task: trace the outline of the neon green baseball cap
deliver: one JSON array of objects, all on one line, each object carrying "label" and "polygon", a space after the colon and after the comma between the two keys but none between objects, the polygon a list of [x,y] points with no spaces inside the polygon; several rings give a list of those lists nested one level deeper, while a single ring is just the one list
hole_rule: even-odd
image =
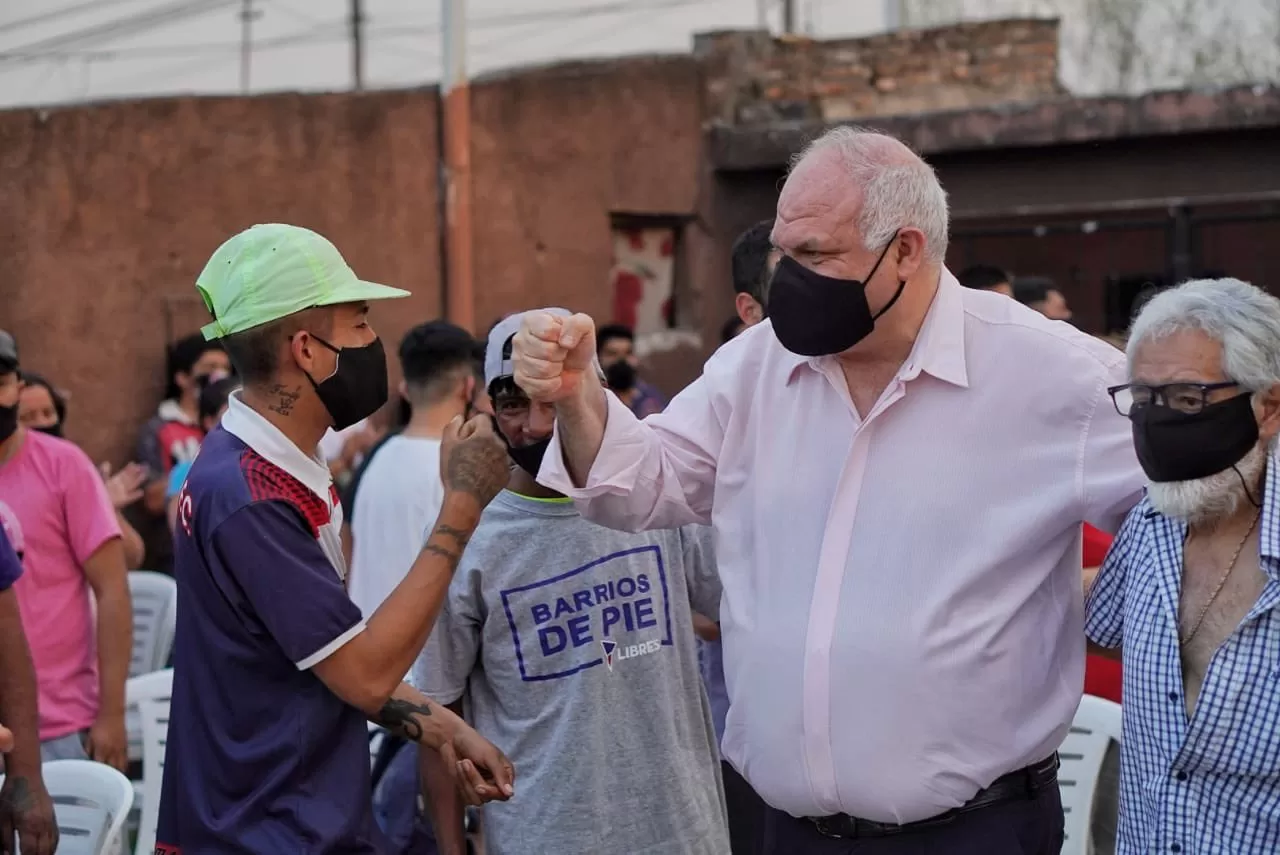
[{"label": "neon green baseball cap", "polygon": [[214,321],[202,328],[205,339],[217,339],[269,323],[310,308],[410,296],[407,291],[358,279],[331,241],[306,228],[282,224],[258,224],[231,237],[216,250],[195,283]]}]

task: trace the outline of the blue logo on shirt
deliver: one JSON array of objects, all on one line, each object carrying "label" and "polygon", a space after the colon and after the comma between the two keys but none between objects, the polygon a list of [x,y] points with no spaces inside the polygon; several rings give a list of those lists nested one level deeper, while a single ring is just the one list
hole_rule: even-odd
[{"label": "blue logo on shirt", "polygon": [[500,592],[523,681],[536,681],[562,678],[603,663],[612,671],[617,646],[629,645],[626,649],[639,646],[650,652],[673,643],[665,567],[659,546],[652,545],[614,553],[552,578]]}]

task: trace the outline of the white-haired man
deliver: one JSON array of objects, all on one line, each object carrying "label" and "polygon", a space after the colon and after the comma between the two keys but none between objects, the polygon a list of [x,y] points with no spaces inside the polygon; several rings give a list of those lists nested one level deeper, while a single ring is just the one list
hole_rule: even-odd
[{"label": "white-haired man", "polygon": [[730,702],[723,752],[771,806],[762,842],[767,853],[935,853],[985,855],[1058,853],[1064,832],[1054,754],[1078,705],[1083,678],[1080,542],[1082,520],[1113,532],[1141,495],[1142,479],[1126,425],[1107,400],[1106,387],[1123,380],[1123,356],[1113,348],[998,295],[963,289],[943,266],[949,220],[945,195],[930,167],[891,137],[844,127],[819,139],[798,159],[780,195],[772,240],[782,253],[770,290],[769,318],[721,348],[667,410],[640,423],[602,391],[589,368],[594,351],[590,318],[531,314],[516,340],[516,379],[534,398],[556,403],[556,432],[539,480],[575,498],[587,516],[616,527],[649,528],[712,522],[724,589],[721,616]]},{"label": "white-haired man", "polygon": [[1092,589],[1087,606],[1087,634],[1098,646],[1123,649],[1124,687],[1120,826],[1117,853],[1255,853],[1280,851],[1280,559],[1280,473],[1273,456],[1280,425],[1280,300],[1238,279],[1192,281],[1154,297],[1135,320],[1127,348],[1131,382],[1110,389],[1117,410],[1131,419],[1134,445],[1149,482],[1146,499],[1128,516]]}]

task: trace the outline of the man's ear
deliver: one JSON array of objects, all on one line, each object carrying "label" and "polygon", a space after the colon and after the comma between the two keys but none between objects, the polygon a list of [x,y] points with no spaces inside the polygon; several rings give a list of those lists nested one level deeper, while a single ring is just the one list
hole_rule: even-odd
[{"label": "man's ear", "polygon": [[898,280],[907,280],[923,267],[925,263],[925,255],[927,250],[925,237],[919,229],[913,228],[902,228],[894,239],[898,245],[897,250]]},{"label": "man's ear", "polygon": [[758,301],[752,296],[744,292],[738,292],[735,298],[735,308],[740,320],[748,327],[759,323],[763,318],[763,310]]},{"label": "man's ear", "polygon": [[397,387],[397,393],[400,398],[407,400],[407,384],[402,378]]},{"label": "man's ear", "polygon": [[1273,384],[1270,388],[1259,393],[1255,397],[1255,409],[1258,413],[1260,439],[1266,444],[1280,432],[1280,384]]}]

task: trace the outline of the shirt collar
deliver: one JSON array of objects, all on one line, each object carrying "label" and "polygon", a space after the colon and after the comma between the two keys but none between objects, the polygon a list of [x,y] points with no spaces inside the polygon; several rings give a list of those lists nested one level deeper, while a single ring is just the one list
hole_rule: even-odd
[{"label": "shirt collar", "polygon": [[331,502],[332,477],[317,448],[315,456],[308,456],[277,428],[262,416],[243,403],[240,392],[234,391],[228,401],[228,409],[220,420],[223,429],[240,439],[258,455],[295,478],[327,504]]},{"label": "shirt collar", "polygon": [[[956,386],[967,388],[968,384],[964,342],[965,316],[961,286],[952,274],[944,266],[937,291],[911,351],[900,372],[902,380],[913,380],[922,372]],[[803,365],[820,371],[821,362],[834,357],[806,357],[786,352],[793,362],[787,376],[789,384]]]},{"label": "shirt collar", "polygon": [[160,404],[157,411],[158,416],[162,421],[173,422],[178,422],[183,424],[192,426],[196,425],[196,421],[191,418],[181,407],[178,401],[174,399],[167,399]]},{"label": "shirt collar", "polygon": [[[1260,540],[1259,549],[1261,555],[1280,561],[1280,464],[1277,453],[1273,450],[1268,457],[1266,473],[1264,479],[1260,524]],[[1271,572],[1274,578],[1280,573],[1280,567],[1273,567]]]}]

